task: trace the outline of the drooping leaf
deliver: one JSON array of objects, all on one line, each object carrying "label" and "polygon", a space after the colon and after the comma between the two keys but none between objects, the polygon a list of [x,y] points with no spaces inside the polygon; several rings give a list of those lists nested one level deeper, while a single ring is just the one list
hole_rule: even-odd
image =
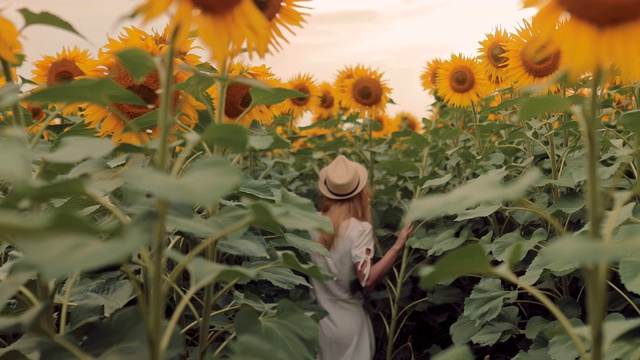
[{"label": "drooping leaf", "polygon": [[[187,263],[187,269],[191,277],[192,287],[201,288],[209,284],[219,282],[225,282],[235,280],[249,280],[254,279],[260,274],[258,270],[235,265],[228,265],[209,261],[201,257],[196,257]],[[171,250],[167,250],[167,256],[177,262],[184,261],[185,257],[177,251]]]},{"label": "drooping leaf", "polygon": [[242,152],[247,148],[249,132],[245,127],[235,124],[214,124],[210,126],[200,135],[203,142],[210,142],[219,146],[228,148],[235,152]]},{"label": "drooping leaf", "polygon": [[25,23],[22,28],[23,29],[33,25],[44,25],[56,27],[73,33],[77,35],[86,40],[86,38],[75,29],[71,24],[57,16],[51,13],[44,11],[46,12],[35,13],[26,8],[23,8],[18,11],[22,14],[25,21]]},{"label": "drooping leaf", "polygon": [[272,105],[277,104],[281,102],[290,98],[305,98],[309,96],[299,91],[289,89],[281,88],[274,88],[254,87],[249,90],[252,100],[250,107],[261,105]]}]

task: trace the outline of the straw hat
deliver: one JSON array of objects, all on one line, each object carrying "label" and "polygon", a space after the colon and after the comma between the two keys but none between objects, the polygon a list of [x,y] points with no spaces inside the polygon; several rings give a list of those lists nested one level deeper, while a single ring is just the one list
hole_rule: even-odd
[{"label": "straw hat", "polygon": [[357,194],[366,186],[368,173],[364,166],[356,162],[348,160],[345,156],[339,155],[336,159],[320,171],[318,184],[320,192],[328,198],[335,199],[347,199]]}]

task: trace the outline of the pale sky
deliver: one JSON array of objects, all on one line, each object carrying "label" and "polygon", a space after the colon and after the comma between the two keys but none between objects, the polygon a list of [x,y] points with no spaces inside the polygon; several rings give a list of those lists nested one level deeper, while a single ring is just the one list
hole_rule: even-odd
[{"label": "pale sky", "polygon": [[[393,116],[397,111],[408,111],[418,117],[427,116],[432,99],[421,87],[420,76],[426,63],[435,57],[448,58],[453,52],[475,57],[482,40],[498,26],[512,32],[534,13],[531,9],[521,10],[521,0],[314,0],[300,3],[309,7],[307,21],[303,28],[295,28],[295,35],[287,34],[289,43],[279,52],[262,60],[254,59],[253,65],[264,63],[271,67],[273,74],[285,80],[299,72],[312,74],[317,81],[333,81],[337,71],[347,66],[361,64],[369,66],[384,74],[382,78],[392,88],[391,97],[397,104],[388,106],[388,114]],[[96,56],[98,48],[106,44],[107,36],[116,37],[122,27],[134,25],[149,31],[151,27],[163,29],[165,19],[145,27],[139,20],[121,20],[143,0],[22,0],[18,1],[0,0],[2,14],[21,26],[21,16],[16,9],[27,8],[34,12],[49,11],[71,23],[89,42],[67,32],[44,26],[36,26],[26,29],[22,41],[29,63],[40,60],[43,55],[54,55],[66,46],[88,49]],[[32,66],[26,63],[19,71],[20,76],[30,77]]]}]

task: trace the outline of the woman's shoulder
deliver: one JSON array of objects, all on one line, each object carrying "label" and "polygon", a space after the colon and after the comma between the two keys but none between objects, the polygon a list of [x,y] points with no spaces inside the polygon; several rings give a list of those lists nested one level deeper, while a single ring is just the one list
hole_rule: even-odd
[{"label": "woman's shoulder", "polygon": [[346,228],[347,231],[368,231],[372,227],[370,223],[356,219],[356,218],[352,217],[344,222],[342,226]]}]

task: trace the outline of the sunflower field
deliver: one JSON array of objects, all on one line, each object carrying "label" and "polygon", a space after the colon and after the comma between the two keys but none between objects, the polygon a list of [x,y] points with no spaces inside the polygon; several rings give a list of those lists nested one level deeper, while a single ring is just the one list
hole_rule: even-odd
[{"label": "sunflower field", "polygon": [[[523,0],[523,6],[539,9],[516,29],[499,28],[478,39],[478,52],[428,60],[418,81],[435,101],[423,116],[402,112],[390,117],[385,110],[394,97],[382,70],[363,64],[347,64],[324,82],[304,71],[284,80],[259,61],[267,54],[276,54],[305,22],[311,0],[142,0],[131,17],[150,21],[170,12],[171,20],[163,29],[122,28],[116,38],[108,38],[97,55],[75,46],[34,60],[24,57],[22,32],[33,26],[50,26],[78,34],[73,25],[55,14],[20,9],[21,25],[0,16],[0,359],[315,359],[319,320],[326,314],[311,296],[309,278],[330,281],[333,276],[311,262],[310,253],[330,254],[310,234],[317,231],[332,232],[332,223],[317,212],[319,171],[340,153],[367,166],[372,194],[377,259],[393,244],[403,223],[414,221],[414,231],[385,282],[363,295],[376,335],[376,359],[630,359],[640,359],[640,137],[640,47],[628,40],[640,32],[640,0]],[[32,76],[17,75],[25,64],[33,64]]]}]

